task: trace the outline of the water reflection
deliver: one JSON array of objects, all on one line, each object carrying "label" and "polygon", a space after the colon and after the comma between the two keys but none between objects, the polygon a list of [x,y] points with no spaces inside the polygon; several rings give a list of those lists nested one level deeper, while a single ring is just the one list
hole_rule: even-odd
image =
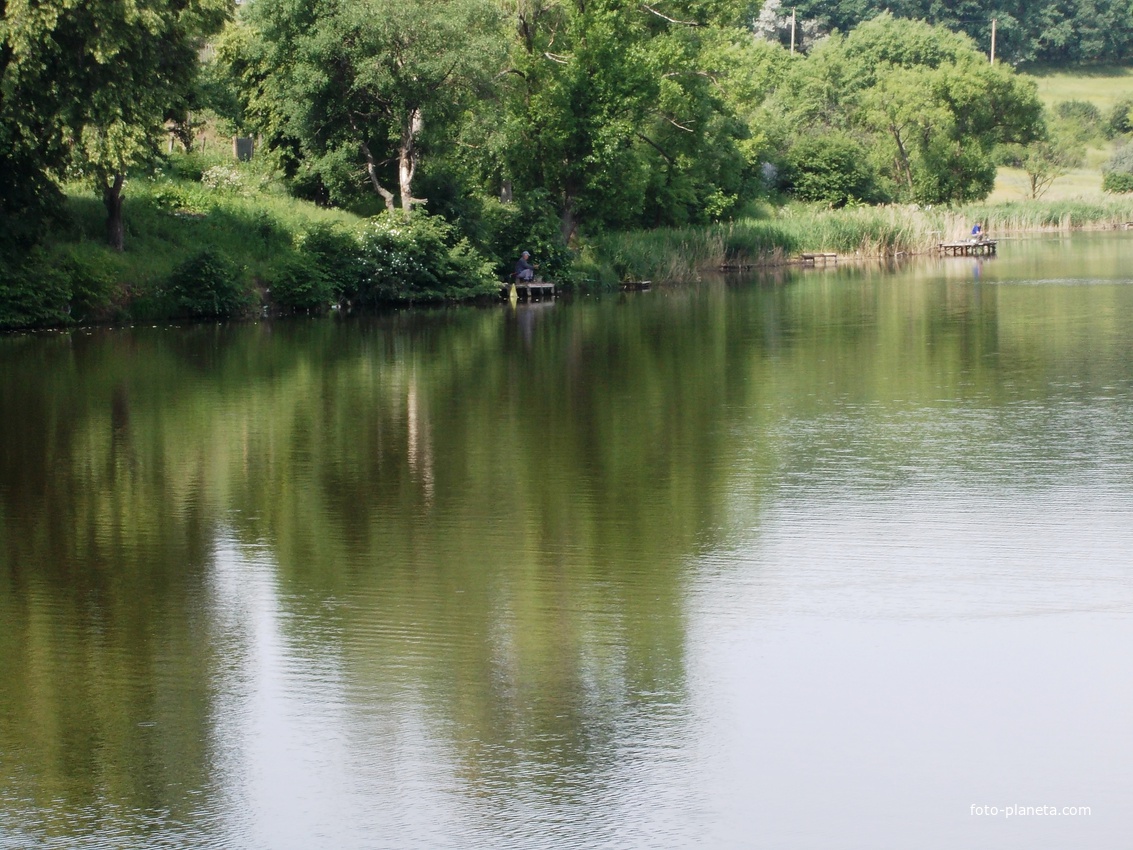
[{"label": "water reflection", "polygon": [[[1133,821],[1123,797],[1133,758],[1121,727],[1133,704],[1126,677],[1133,590],[1127,555],[1133,543],[1133,300],[1122,237],[1009,243],[974,276],[968,261],[834,269],[569,303],[399,313],[364,320],[110,330],[0,339],[2,405],[0,484],[0,845],[294,847],[890,846],[1115,847]],[[1036,799],[1097,806],[1096,816],[1054,826],[974,822],[967,805]]]}]

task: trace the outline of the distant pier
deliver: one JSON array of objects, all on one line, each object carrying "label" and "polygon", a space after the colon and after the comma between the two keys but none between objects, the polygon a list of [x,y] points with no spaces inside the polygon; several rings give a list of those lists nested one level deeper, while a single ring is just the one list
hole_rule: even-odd
[{"label": "distant pier", "polygon": [[804,265],[813,265],[831,263],[836,263],[838,259],[837,253],[827,252],[808,252],[800,254],[800,262]]},{"label": "distant pier", "polygon": [[997,254],[997,240],[982,240],[976,241],[968,240],[963,241],[939,243],[938,250],[945,256],[991,256]]}]

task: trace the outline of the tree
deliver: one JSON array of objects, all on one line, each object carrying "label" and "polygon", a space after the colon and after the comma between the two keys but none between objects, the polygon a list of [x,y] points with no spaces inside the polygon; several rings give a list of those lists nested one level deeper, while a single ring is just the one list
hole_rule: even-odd
[{"label": "tree", "polygon": [[[245,41],[237,69],[252,87],[246,114],[280,146],[293,140],[302,156],[308,156],[324,180],[334,182],[342,164],[362,166],[369,184],[391,211],[399,202],[404,211],[426,201],[412,193],[425,145],[427,126],[444,128],[471,94],[483,88],[504,64],[497,8],[487,0],[286,0],[251,4]],[[392,183],[390,166],[396,164],[396,176]],[[347,192],[348,176],[339,193]]]},{"label": "tree", "polygon": [[122,194],[127,171],[153,153],[164,131],[163,122],[192,85],[204,36],[219,29],[230,7],[230,0],[87,0],[81,3],[54,0],[32,3],[6,1],[3,21],[0,69],[4,79],[0,118],[4,140],[12,145],[10,157],[21,166],[19,180],[34,183],[59,174],[69,160],[99,189],[107,211],[108,242],[120,251],[123,247]]},{"label": "tree", "polygon": [[1072,168],[1080,165],[1082,158],[1081,152],[1055,140],[1039,140],[1023,147],[1015,159],[1016,164],[1023,169],[1028,178],[1030,198],[1036,199],[1042,196],[1055,180],[1064,175]]},{"label": "tree", "polygon": [[1038,138],[1042,128],[1042,111],[1034,85],[1001,64],[991,66],[968,38],[922,22],[897,19],[886,14],[864,23],[846,37],[836,35],[816,47],[806,59],[795,64],[788,82],[788,95],[779,101],[799,124],[836,129],[849,126],[871,135],[879,169],[888,177],[898,195],[924,203],[961,202],[985,197],[994,185],[996,146],[1007,143],[1025,144]]}]

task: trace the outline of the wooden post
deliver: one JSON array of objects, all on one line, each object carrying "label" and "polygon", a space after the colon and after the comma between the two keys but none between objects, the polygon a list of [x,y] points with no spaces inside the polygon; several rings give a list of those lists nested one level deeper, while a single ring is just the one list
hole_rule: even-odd
[{"label": "wooden post", "polygon": [[796,9],[792,9],[791,26],[790,51],[792,55],[795,53],[796,33]]},{"label": "wooden post", "polygon": [[990,64],[995,65],[996,34],[997,30],[997,19],[993,18],[992,22],[991,37]]}]

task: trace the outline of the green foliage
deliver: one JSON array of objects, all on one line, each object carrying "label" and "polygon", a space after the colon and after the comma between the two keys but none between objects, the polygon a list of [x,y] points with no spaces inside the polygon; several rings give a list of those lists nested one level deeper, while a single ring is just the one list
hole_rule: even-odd
[{"label": "green foliage", "polygon": [[1103,175],[1103,189],[1108,192],[1119,193],[1133,192],[1133,144],[1125,144],[1116,149],[1111,157],[1102,167]]},{"label": "green foliage", "polygon": [[53,264],[41,249],[37,248],[17,261],[0,256],[0,329],[5,329],[65,324],[70,321],[71,286],[65,270]]},{"label": "green foliage", "polygon": [[289,258],[275,274],[270,290],[270,295],[274,303],[287,312],[313,312],[317,313],[325,311],[333,301],[335,294],[333,285],[314,260],[306,256],[300,255]]},{"label": "green foliage", "polygon": [[1105,133],[1110,139],[1133,133],[1133,98],[1123,98],[1113,106],[1107,116],[1105,126]]},{"label": "green foliage", "polygon": [[495,277],[503,279],[509,276],[516,260],[523,250],[529,251],[542,276],[550,280],[559,280],[568,272],[572,257],[562,237],[557,216],[553,206],[545,193],[536,191],[510,203],[502,203],[493,199],[484,200],[481,212],[478,244],[494,264]]},{"label": "green foliage", "polygon": [[200,39],[219,28],[230,8],[227,0],[92,0],[80,3],[9,3],[3,7],[3,24],[0,28],[0,158],[20,165],[19,185],[24,188],[60,174],[69,165],[107,199],[109,240],[121,249],[120,202],[124,173],[154,156],[166,117],[176,121],[197,73]]},{"label": "green foliage", "polygon": [[410,194],[423,146],[445,139],[447,127],[468,99],[504,65],[497,7],[487,0],[293,0],[281,3],[253,3],[248,6],[246,27],[232,34],[219,53],[242,88],[241,120],[264,135],[268,144],[288,159],[293,172],[304,159],[331,196],[341,201],[364,185],[383,196],[391,209],[397,196],[405,208],[421,201]]},{"label": "green foliage", "polygon": [[170,277],[166,293],[178,315],[193,318],[228,318],[246,313],[251,306],[252,300],[243,283],[241,271],[227,256],[214,248],[203,248],[176,267]]},{"label": "green foliage", "polygon": [[866,149],[859,141],[843,133],[832,132],[802,136],[792,146],[787,155],[787,173],[784,175],[791,193],[800,200],[827,203],[835,207],[841,207],[851,202],[870,202],[881,200],[876,171],[871,166]]},{"label": "green foliage", "polygon": [[825,31],[836,29],[846,32],[886,10],[899,18],[918,19],[968,35],[986,52],[990,47],[992,19],[997,22],[996,57],[1013,64],[1033,61],[1087,63],[1124,60],[1133,44],[1133,25],[1127,0],[1044,0],[1022,3],[1017,0],[953,0],[947,3],[936,0],[800,0],[795,6],[800,20],[815,19]]},{"label": "green foliage", "polygon": [[1074,122],[1089,127],[1095,127],[1100,125],[1102,117],[1100,109],[1094,104],[1088,101],[1080,100],[1069,100],[1060,102],[1055,106],[1055,115],[1061,120]]},{"label": "green foliage", "polygon": [[298,246],[301,253],[309,259],[327,282],[334,297],[339,298],[345,293],[357,288],[361,272],[359,239],[353,234],[342,227],[326,223],[320,223],[314,225],[303,234]]},{"label": "green foliage", "polygon": [[997,144],[1030,142],[1042,134],[1042,111],[1034,84],[1002,65],[991,66],[967,37],[918,21],[903,20],[884,14],[861,25],[847,36],[833,36],[820,44],[805,60],[795,63],[777,102],[788,123],[801,124],[811,129],[853,127],[865,136],[873,161],[899,198],[930,204],[964,202],[987,196],[995,182],[994,152]]},{"label": "green foliage", "polygon": [[360,246],[358,239],[341,227],[323,223],[315,225],[301,235],[296,246],[296,253],[285,260],[273,273],[270,293],[273,301],[286,312],[322,312],[348,294],[357,292],[361,282],[362,267]]},{"label": "green foliage", "polygon": [[362,304],[407,301],[433,301],[489,294],[495,291],[497,285],[492,263],[477,251],[465,237],[460,236],[454,227],[439,217],[415,212],[411,214],[396,211],[383,213],[369,221],[361,236],[362,282],[356,295]]}]

